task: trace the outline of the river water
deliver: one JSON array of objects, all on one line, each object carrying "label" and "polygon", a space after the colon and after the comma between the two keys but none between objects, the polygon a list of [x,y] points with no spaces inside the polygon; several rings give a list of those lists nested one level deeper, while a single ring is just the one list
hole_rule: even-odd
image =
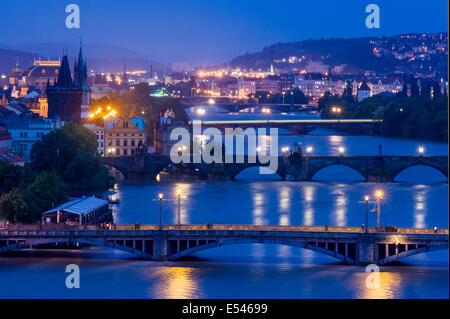
[{"label": "river water", "polygon": [[[367,288],[365,284],[367,277],[364,267],[343,265],[333,258],[303,249],[276,245],[247,244],[209,249],[182,261],[157,263],[138,259],[124,252],[94,247],[82,250],[64,251],[15,252],[8,256],[0,256],[0,298],[449,298],[448,271],[448,251],[439,251],[408,257],[393,265],[380,266],[380,288]],[[114,216],[116,224],[147,223],[159,223],[157,193],[163,193],[163,223],[175,223],[177,208],[175,197],[177,188],[182,191],[181,210],[181,223],[205,224],[209,222],[219,224],[294,225],[313,225],[360,226],[364,221],[364,207],[360,202],[365,194],[372,195],[378,188],[385,192],[381,208],[381,224],[403,227],[448,227],[448,182],[440,173],[428,167],[412,167],[398,175],[395,183],[377,184],[360,182],[360,176],[349,168],[334,166],[319,172],[312,182],[281,182],[276,175],[258,175],[258,168],[251,168],[238,175],[238,180],[230,182],[161,183],[153,182],[120,182],[117,189],[120,204],[114,207]],[[348,153],[354,155],[376,155],[379,143],[383,145],[383,153],[391,155],[416,155],[418,145],[424,146],[428,155],[447,155],[447,144],[369,136],[345,136],[321,130],[310,136],[295,137],[282,136],[280,144],[301,144],[313,146],[315,154],[336,154],[338,147],[343,145]],[[81,273],[81,289],[67,289],[65,285],[65,267],[69,264],[79,264]],[[371,213],[369,223],[371,227],[376,223],[375,213]]]}]

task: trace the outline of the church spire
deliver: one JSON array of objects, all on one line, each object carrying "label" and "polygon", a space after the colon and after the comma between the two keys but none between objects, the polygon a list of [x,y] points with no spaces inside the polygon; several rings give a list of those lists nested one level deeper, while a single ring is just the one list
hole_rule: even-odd
[{"label": "church spire", "polygon": [[76,62],[76,65],[74,71],[74,76],[75,80],[74,81],[75,86],[80,88],[87,89],[88,89],[87,82],[86,84],[87,71],[86,62],[84,61],[82,49],[82,45],[81,38],[80,39],[80,46],[78,58],[78,62]]},{"label": "church spire", "polygon": [[60,69],[58,74],[58,78],[56,83],[56,87],[63,88],[71,88],[73,85],[70,68],[69,65],[67,55],[64,55],[62,60]]}]

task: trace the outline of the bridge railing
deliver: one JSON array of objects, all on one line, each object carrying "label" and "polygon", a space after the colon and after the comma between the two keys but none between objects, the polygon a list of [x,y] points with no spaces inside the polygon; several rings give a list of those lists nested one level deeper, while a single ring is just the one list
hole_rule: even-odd
[{"label": "bridge railing", "polygon": [[[205,231],[209,230],[222,231],[261,231],[294,232],[312,232],[361,233],[365,231],[363,227],[312,226],[290,226],[268,225],[253,225],[219,224],[199,224],[195,225],[163,225],[163,230],[170,231]],[[159,229],[159,225],[142,225],[138,224],[130,225],[114,225],[107,228],[94,225],[64,225],[58,224],[44,225],[36,224],[34,225],[10,225],[5,228],[0,229],[0,236],[19,235],[30,235],[45,234],[50,232],[54,232],[59,234],[75,232],[91,231],[94,235],[96,230],[100,234],[117,231],[155,231]],[[395,232],[380,231],[373,227],[369,227],[368,233],[417,234],[441,234],[448,235],[448,229],[420,228],[397,228]]]}]

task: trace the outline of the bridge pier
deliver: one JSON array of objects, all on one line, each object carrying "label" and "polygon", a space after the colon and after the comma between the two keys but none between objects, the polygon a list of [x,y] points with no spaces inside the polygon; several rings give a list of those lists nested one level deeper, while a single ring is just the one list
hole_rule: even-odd
[{"label": "bridge pier", "polygon": [[153,260],[156,261],[167,261],[168,259],[168,232],[166,231],[156,231],[154,232],[153,241]]},{"label": "bridge pier", "polygon": [[356,259],[355,261],[357,265],[365,265],[370,264],[377,263],[378,257],[377,245],[374,234],[362,234],[358,240],[357,243]]}]

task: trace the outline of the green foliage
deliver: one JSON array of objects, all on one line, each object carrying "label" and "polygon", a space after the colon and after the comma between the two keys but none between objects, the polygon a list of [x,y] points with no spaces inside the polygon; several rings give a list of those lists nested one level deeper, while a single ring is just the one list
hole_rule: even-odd
[{"label": "green foliage", "polygon": [[9,192],[4,194],[0,198],[0,216],[12,223],[16,223],[20,222],[25,223],[31,223],[39,220],[40,216],[40,212],[38,208],[35,204],[27,190],[21,189],[14,189]]},{"label": "green foliage", "polygon": [[64,178],[71,184],[73,190],[80,191],[101,191],[110,188],[114,185],[114,178],[109,173],[106,167],[101,164],[98,157],[88,153],[86,153],[76,157],[68,166],[64,174]]},{"label": "green foliage", "polygon": [[252,98],[249,102],[257,103],[278,104],[308,104],[308,99],[300,89],[296,88],[292,91],[286,91],[284,98],[282,93],[270,94],[269,92],[261,91],[256,91],[255,94],[249,94],[248,98]]},{"label": "green foliage", "polygon": [[32,182],[34,175],[29,166],[23,167],[11,164],[5,161],[0,161],[0,194],[6,193],[11,191],[15,187],[19,187],[26,184]]},{"label": "green foliage", "polygon": [[64,172],[68,164],[77,156],[86,152],[95,154],[97,150],[97,143],[95,134],[88,129],[71,122],[67,122],[62,128],[53,131],[43,137],[42,140],[35,143],[30,153],[31,165],[33,169],[38,172],[56,170],[61,174]]},{"label": "green foliage", "polygon": [[43,172],[37,175],[33,183],[29,185],[28,190],[40,212],[46,211],[55,206],[57,206],[65,202],[69,199],[68,195],[69,191],[69,185],[55,172]]},{"label": "green foliage", "polygon": [[[385,136],[439,141],[448,142],[448,100],[445,95],[431,100],[428,95],[420,96],[405,97],[400,94],[392,97],[385,97],[375,96],[364,100],[358,103],[346,99],[342,97],[327,94],[318,101],[318,106],[323,118],[353,118],[360,119],[369,118],[382,120],[381,129],[381,134]],[[342,109],[342,113],[335,113],[331,111],[333,107],[338,107]]]}]

